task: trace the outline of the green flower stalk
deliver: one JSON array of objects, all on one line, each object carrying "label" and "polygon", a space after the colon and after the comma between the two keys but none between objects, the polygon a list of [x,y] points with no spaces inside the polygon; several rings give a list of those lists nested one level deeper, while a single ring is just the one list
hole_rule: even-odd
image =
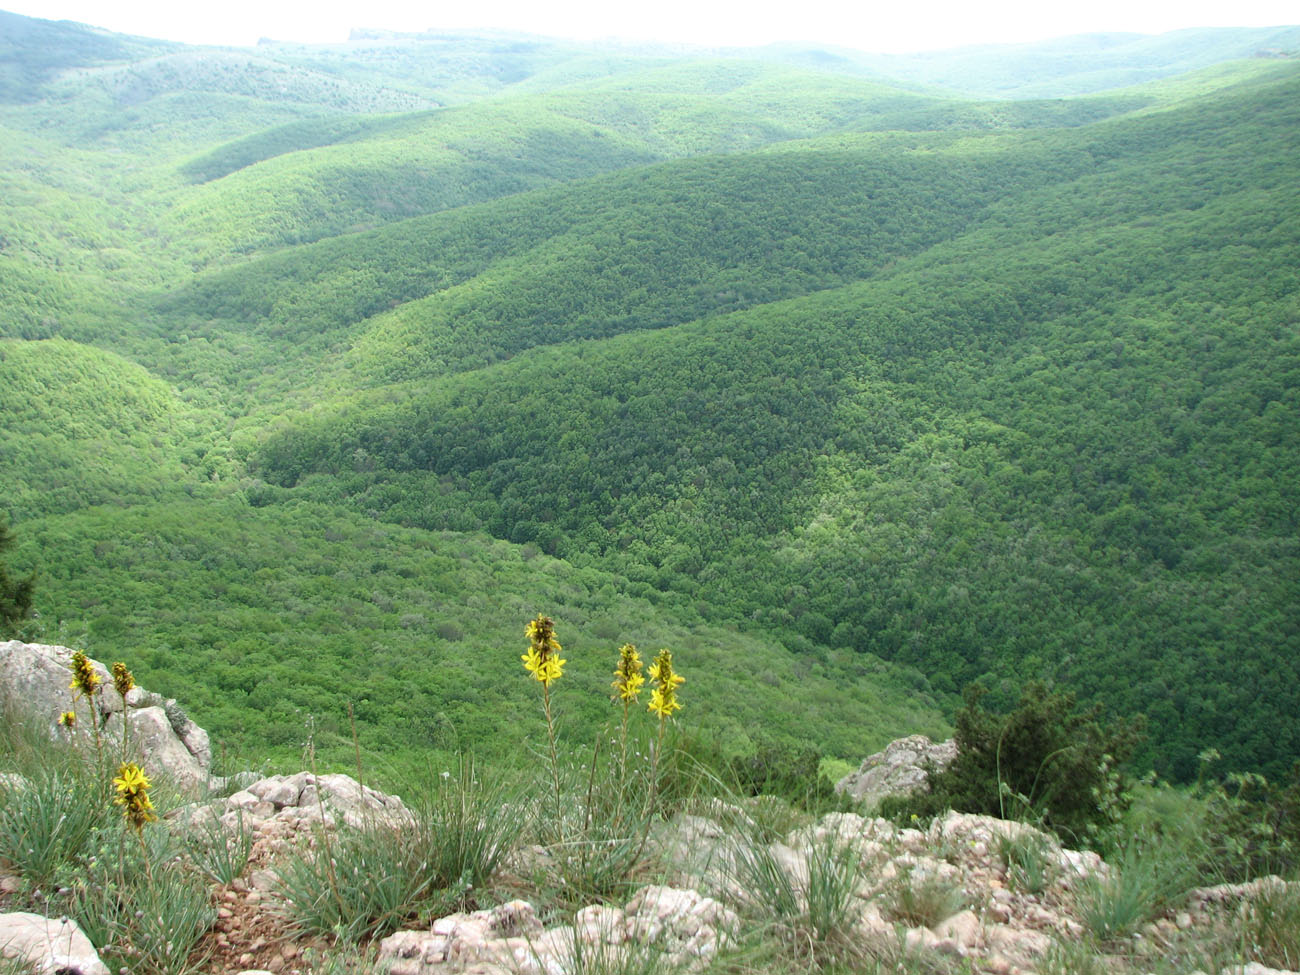
[{"label": "green flower stalk", "polygon": [[619,662],[614,672],[615,678],[611,685],[615,692],[614,701],[621,701],[623,713],[620,740],[621,750],[620,775],[626,774],[628,725],[630,707],[638,698],[645,680],[641,658],[633,644],[625,644],[619,648]]},{"label": "green flower stalk", "polygon": [[547,725],[553,783],[555,793],[557,814],[562,803],[558,772],[558,760],[550,694],[551,683],[562,676],[562,669],[566,661],[559,657],[561,646],[555,637],[554,621],[546,615],[540,615],[526,625],[525,635],[530,639],[529,650],[520,657],[527,671],[543,685],[544,709]]},{"label": "green flower stalk", "polygon": [[122,700],[122,737],[121,760],[125,763],[128,747],[128,740],[129,726],[127,704],[127,695],[136,686],[131,672],[126,666],[124,662],[119,661],[114,663],[111,669],[114,687]]},{"label": "green flower stalk", "polygon": [[684,678],[674,672],[671,651],[665,648],[659,651],[649,669],[649,676],[654,684],[648,709],[659,717],[657,738],[652,760],[651,782],[648,802],[652,810],[657,798],[658,782],[658,767],[662,750],[666,722],[676,710],[680,710],[682,706],[677,700],[677,688],[684,683]]},{"label": "green flower stalk", "polygon": [[73,692],[73,708],[75,713],[76,699],[84,695],[90,709],[91,725],[94,732],[96,750],[101,769],[104,765],[99,723],[96,713],[95,697],[100,688],[101,679],[83,650],[76,650],[72,655],[71,661],[72,681],[69,687]]}]

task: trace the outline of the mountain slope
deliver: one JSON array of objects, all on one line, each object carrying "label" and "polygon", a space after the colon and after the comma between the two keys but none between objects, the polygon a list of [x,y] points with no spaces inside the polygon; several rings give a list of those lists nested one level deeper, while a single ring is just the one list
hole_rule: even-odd
[{"label": "mountain slope", "polygon": [[[310,713],[331,721],[353,700],[366,746],[417,749],[451,711],[464,743],[487,748],[501,709],[523,701],[515,660],[521,620],[546,609],[572,629],[592,692],[607,684],[597,645],[663,640],[711,674],[689,719],[739,752],[758,744],[753,728],[845,756],[907,731],[934,727],[962,684],[980,677],[1005,702],[1025,679],[1042,678],[1153,721],[1142,764],[1187,777],[1201,748],[1218,747],[1232,766],[1278,772],[1296,751],[1297,459],[1300,75],[1292,61],[1264,58],[1080,100],[982,102],[883,87],[859,61],[615,51],[489,35],[370,39],[327,49],[265,44],[253,52],[204,52],[119,40],[111,51],[78,54],[78,29],[56,24],[72,45],[20,100],[0,105],[0,233],[6,396],[3,485],[26,569],[43,564],[42,620],[85,633],[102,655],[140,653],[155,685],[179,688],[215,668],[202,705],[231,739],[290,752]],[[1158,42],[1134,70],[1215,56],[1242,39],[1231,32]]]},{"label": "mountain slope", "polygon": [[[979,224],[864,284],[640,336],[554,348],[439,383],[431,391],[367,398],[272,436],[255,461],[266,477],[307,490],[433,528],[473,528],[603,563],[650,562],[647,579],[712,602],[723,612],[792,628],[816,644],[847,645],[913,663],[956,684],[978,676],[1053,676],[1141,710],[1155,688],[1201,680],[1214,714],[1232,713],[1231,727],[1186,696],[1155,707],[1152,760],[1178,775],[1191,770],[1187,728],[1200,728],[1239,763],[1249,754],[1274,771],[1287,763],[1297,729],[1275,716],[1295,711],[1289,681],[1269,689],[1266,675],[1292,654],[1285,610],[1296,594],[1270,567],[1295,562],[1294,429],[1285,419],[1297,393],[1295,316],[1297,80],[1288,72],[1280,79],[1189,107],[1089,129],[1090,173],[991,204]],[[1232,578],[1247,588],[1230,606],[1188,607],[1186,593],[1219,590]],[[1142,660],[1143,680],[1109,678],[1120,659]],[[1210,633],[1217,649],[1208,656],[1195,649]],[[976,591],[985,597],[977,613],[966,602]]]}]

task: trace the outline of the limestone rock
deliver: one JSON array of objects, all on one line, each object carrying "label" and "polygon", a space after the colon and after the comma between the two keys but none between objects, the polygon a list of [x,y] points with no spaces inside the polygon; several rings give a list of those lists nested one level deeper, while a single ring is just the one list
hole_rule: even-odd
[{"label": "limestone rock", "polygon": [[981,927],[979,919],[973,911],[965,910],[944,920],[935,926],[934,930],[936,935],[941,938],[950,939],[963,949],[970,949],[977,946],[981,938]]},{"label": "limestone rock", "polygon": [[186,747],[184,741],[177,737],[163,707],[154,706],[130,710],[128,716],[131,750],[144,756],[142,764],[152,775],[169,778],[179,791],[192,792],[204,786],[207,780],[207,770]]},{"label": "limestone rock", "polygon": [[16,912],[0,914],[0,952],[5,958],[20,959],[43,975],[109,975],[109,970],[102,962],[88,939],[75,922],[65,919],[49,919],[35,914]]},{"label": "limestone rock", "polygon": [[290,776],[276,775],[251,783],[225,800],[220,819],[227,828],[236,829],[242,820],[244,828],[256,828],[270,820],[286,825],[295,825],[302,820],[359,828],[376,823],[397,827],[412,822],[412,815],[400,798],[362,785],[349,776],[341,774],[316,775],[307,771]]},{"label": "limestone rock", "polygon": [[639,959],[660,958],[673,970],[691,971],[703,967],[716,954],[721,942],[735,931],[737,917],[719,902],[690,889],[651,886],[640,889],[623,909],[602,905],[590,905],[577,913],[574,926],[560,925],[544,930],[531,904],[516,900],[488,910],[450,915],[436,920],[427,931],[399,931],[380,942],[379,959],[395,975],[441,975],[445,973],[493,975],[506,972],[516,975],[566,975],[578,968],[578,960],[607,962],[612,970],[640,970]]},{"label": "limestone rock", "polygon": [[869,806],[877,803],[886,796],[909,792],[924,784],[928,775],[927,764],[940,771],[955,758],[957,751],[955,740],[935,743],[925,735],[912,735],[892,742],[883,750],[865,759],[857,771],[840,780],[835,787],[837,792],[846,793]]},{"label": "limestone rock", "polygon": [[[208,784],[212,758],[208,734],[189,719],[174,701],[164,701],[138,686],[127,695],[126,708],[131,748],[149,775],[171,780],[178,788],[198,792]],[[0,691],[47,727],[52,737],[68,733],[57,726],[58,715],[74,706],[69,688],[72,650],[66,647],[11,641],[0,643]],[[95,698],[96,719],[111,742],[121,740],[123,701],[113,689],[111,673],[103,663],[92,659],[89,663],[100,678],[102,690]],[[79,718],[76,734],[90,737],[92,724],[85,698],[75,702]]]}]

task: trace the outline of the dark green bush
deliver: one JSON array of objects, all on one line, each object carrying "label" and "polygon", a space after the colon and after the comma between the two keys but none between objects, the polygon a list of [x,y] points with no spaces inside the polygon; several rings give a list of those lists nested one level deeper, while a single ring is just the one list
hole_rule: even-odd
[{"label": "dark green bush", "polygon": [[812,807],[826,802],[834,797],[833,785],[820,770],[821,754],[817,749],[807,745],[800,746],[767,742],[759,744],[752,753],[730,758],[728,769],[740,794],[750,796],[766,795],[779,797],[798,805]]},{"label": "dark green bush", "polygon": [[[0,562],[0,637],[19,636],[19,628],[22,622],[30,616],[34,593],[34,574],[22,579],[11,579],[3,562]],[[0,554],[13,544],[13,539],[6,521],[0,518]]]},{"label": "dark green bush", "polygon": [[909,796],[888,798],[882,802],[881,814],[896,820],[931,817],[950,809],[1008,818],[1034,820],[1077,842],[1086,839],[1118,816],[1128,802],[1118,766],[1130,756],[1141,735],[1141,720],[1103,725],[1099,706],[1080,710],[1073,694],[1053,692],[1037,681],[1023,687],[1016,709],[1004,714],[987,712],[981,704],[987,689],[977,684],[965,688],[965,705],[956,715],[954,728],[959,754],[947,768],[929,777],[927,789]]},{"label": "dark green bush", "polygon": [[1276,784],[1255,773],[1231,773],[1212,783],[1202,780],[1198,787],[1206,802],[1202,833],[1200,872],[1205,876],[1235,882],[1272,873],[1290,877],[1300,869],[1300,764],[1299,760],[1292,767],[1288,781]]}]

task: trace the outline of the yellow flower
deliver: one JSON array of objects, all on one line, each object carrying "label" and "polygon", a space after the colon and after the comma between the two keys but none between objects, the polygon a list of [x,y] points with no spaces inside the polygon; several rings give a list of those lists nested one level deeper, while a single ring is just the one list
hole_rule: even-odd
[{"label": "yellow flower", "polygon": [[563,665],[568,661],[559,657],[561,646],[555,638],[553,621],[544,615],[540,615],[526,626],[526,634],[532,643],[527,653],[521,656],[524,665],[534,678],[548,688],[551,682],[561,677]]},{"label": "yellow flower", "polygon": [[77,650],[72,654],[71,665],[73,677],[70,689],[90,699],[97,691],[101,680],[83,651]]},{"label": "yellow flower", "polygon": [[125,699],[128,693],[136,686],[131,672],[122,661],[113,663],[112,674],[115,688],[120,696]]},{"label": "yellow flower", "polygon": [[76,715],[74,711],[66,711],[62,712],[58,720],[58,724],[63,727],[70,730],[75,729],[76,719]]},{"label": "yellow flower", "polygon": [[157,817],[148,794],[151,783],[136,763],[123,763],[119,768],[117,777],[113,779],[113,784],[118,794],[113,803],[123,806],[123,814],[130,826],[139,832],[146,823],[156,821]]},{"label": "yellow flower", "polygon": [[642,662],[634,645],[625,643],[619,650],[620,658],[614,674],[616,679],[611,685],[617,694],[615,700],[620,700],[626,704],[636,700],[645,681],[642,671]]},{"label": "yellow flower", "polygon": [[674,711],[680,710],[682,706],[676,699],[676,689],[684,682],[684,678],[673,672],[671,650],[661,649],[649,669],[649,677],[658,685],[653,689],[648,709],[663,719],[671,716]]}]

